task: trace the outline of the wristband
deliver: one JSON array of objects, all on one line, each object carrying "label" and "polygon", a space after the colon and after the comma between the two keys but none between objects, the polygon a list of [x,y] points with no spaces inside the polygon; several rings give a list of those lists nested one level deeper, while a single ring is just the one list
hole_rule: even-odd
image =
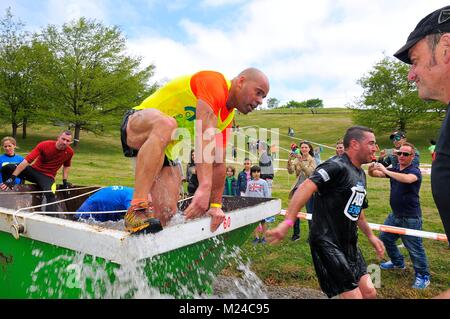
[{"label": "wristband", "polygon": [[285,223],[290,227],[294,226],[294,222],[293,221],[289,219],[285,219],[284,222]]},{"label": "wristband", "polygon": [[218,203],[210,203],[210,208],[222,208],[222,204]]}]

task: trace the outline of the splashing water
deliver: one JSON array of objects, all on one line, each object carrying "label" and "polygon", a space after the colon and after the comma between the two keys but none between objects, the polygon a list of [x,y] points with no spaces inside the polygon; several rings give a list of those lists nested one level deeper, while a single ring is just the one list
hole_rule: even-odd
[{"label": "splashing water", "polygon": [[235,247],[233,251],[231,252],[229,257],[236,263],[236,269],[241,272],[241,278],[220,276],[216,278],[215,283],[216,290],[214,295],[209,298],[246,299],[269,299],[264,287],[264,284],[261,280],[250,268],[250,262],[245,263],[241,255],[241,250],[239,247]]},{"label": "splashing water", "polygon": [[[223,236],[217,236],[208,240],[144,260],[137,260],[137,256],[141,256],[139,249],[142,245],[136,245],[138,251],[127,252],[126,263],[119,265],[97,257],[78,252],[73,253],[69,251],[65,254],[54,256],[37,249],[33,250],[32,255],[40,260],[32,273],[32,283],[27,291],[30,297],[37,298],[80,298],[93,299],[106,298],[110,299],[123,298],[149,299],[158,298],[213,298],[267,298],[262,281],[250,269],[250,264],[243,262],[240,247],[226,244]],[[227,290],[224,295],[215,294],[212,288],[216,275],[213,271],[228,265],[231,261],[237,265],[237,269],[241,272],[241,278],[226,277],[227,285]],[[116,222],[98,222],[89,219],[88,222],[114,229],[123,230],[123,220]],[[174,225],[185,222],[183,214],[177,213],[169,224]],[[212,263],[215,267],[207,268],[202,265]],[[128,239],[140,241],[139,235]]]}]

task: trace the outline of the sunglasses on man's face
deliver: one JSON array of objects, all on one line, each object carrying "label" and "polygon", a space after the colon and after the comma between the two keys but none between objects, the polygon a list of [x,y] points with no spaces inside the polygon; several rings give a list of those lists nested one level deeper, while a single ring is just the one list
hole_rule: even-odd
[{"label": "sunglasses on man's face", "polygon": [[400,136],[394,136],[393,139],[395,141],[399,141],[403,138]]},{"label": "sunglasses on man's face", "polygon": [[406,157],[408,157],[412,154],[408,152],[404,152],[398,151],[396,153],[397,156],[401,156],[402,155]]}]

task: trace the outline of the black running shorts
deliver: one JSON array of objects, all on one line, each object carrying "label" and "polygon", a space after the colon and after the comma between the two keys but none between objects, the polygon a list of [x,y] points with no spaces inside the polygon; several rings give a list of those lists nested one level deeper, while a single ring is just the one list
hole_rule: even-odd
[{"label": "black running shorts", "polygon": [[[128,122],[129,117],[133,114],[139,110],[131,109],[126,112],[122,121],[120,129],[121,135],[121,142],[124,156],[127,157],[136,157],[139,151],[132,148],[127,145],[127,134],[126,130]],[[174,161],[170,160],[165,155],[164,160],[163,167],[166,166],[175,166],[177,165]]]},{"label": "black running shorts", "polygon": [[348,254],[346,254],[335,244],[328,242],[321,241],[321,242],[310,243],[312,258],[321,289],[330,298],[340,294],[344,292],[352,290],[358,287],[360,278],[367,273],[367,266],[359,248],[356,246],[349,249]]}]

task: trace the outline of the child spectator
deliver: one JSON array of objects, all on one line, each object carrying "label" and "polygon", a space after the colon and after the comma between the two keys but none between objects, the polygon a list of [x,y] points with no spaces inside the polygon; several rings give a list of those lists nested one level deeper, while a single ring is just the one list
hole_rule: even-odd
[{"label": "child spectator", "polygon": [[[260,178],[261,172],[261,168],[256,165],[251,167],[251,175],[252,179],[248,182],[245,194],[245,196],[251,197],[266,198],[271,196],[268,185],[266,181]],[[255,230],[255,237],[253,241],[254,244],[259,243],[266,243],[265,237],[265,233],[267,229],[266,220],[262,220],[259,225]]]},{"label": "child spectator", "polygon": [[246,191],[248,181],[252,180],[251,179],[251,174],[250,170],[251,168],[251,164],[252,164],[249,158],[245,158],[244,161],[244,169],[239,173],[238,178],[238,187],[239,191],[238,196],[244,196]]},{"label": "child spectator", "polygon": [[235,175],[235,168],[231,166],[227,166],[226,172],[225,185],[223,195],[234,196],[239,196],[239,191],[237,181],[234,175]]}]

